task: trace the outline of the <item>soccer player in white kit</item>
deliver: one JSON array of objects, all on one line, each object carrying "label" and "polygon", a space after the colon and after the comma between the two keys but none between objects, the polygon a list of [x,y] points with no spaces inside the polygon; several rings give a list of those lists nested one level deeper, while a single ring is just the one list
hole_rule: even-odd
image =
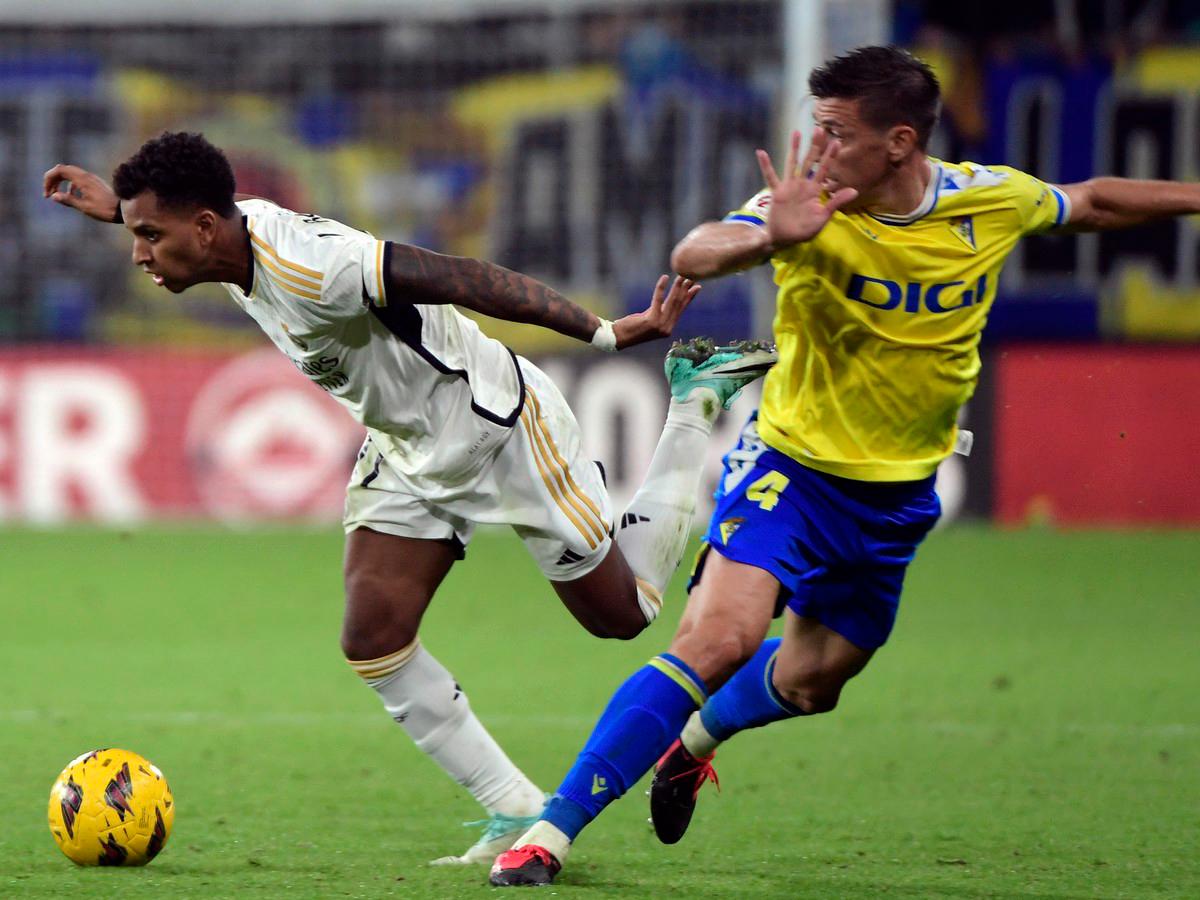
[{"label": "soccer player in white kit", "polygon": [[723,348],[694,343],[672,351],[666,362],[673,400],[647,476],[616,531],[601,470],[584,455],[579,427],[557,388],[543,372],[485,334],[453,305],[504,319],[532,323],[614,351],[668,335],[700,286],[683,279],[659,279],[649,309],[608,323],[533,279],[484,261],[447,256],[377,238],[331,220],[284,209],[267,200],[236,195],[233,173],[223,153],[198,134],[166,133],[149,141],[114,172],[113,185],[76,166],[57,164],[44,175],[44,196],[103,222],[123,222],[133,237],[132,261],[172,294],[202,282],[220,282],[298,369],[348,409],[368,430],[347,490],[343,651],[351,667],[379,694],[388,713],[436,763],[474,796],[490,816],[482,838],[465,853],[436,862],[488,863],[537,818],[545,796],[510,760],[474,715],[453,676],[419,643],[418,624],[436,589],[465,548],[477,523],[511,524],[569,610],[588,631],[600,637],[632,638],[654,620],[686,543],[708,437],[719,410],[774,361],[773,349],[752,343]]}]

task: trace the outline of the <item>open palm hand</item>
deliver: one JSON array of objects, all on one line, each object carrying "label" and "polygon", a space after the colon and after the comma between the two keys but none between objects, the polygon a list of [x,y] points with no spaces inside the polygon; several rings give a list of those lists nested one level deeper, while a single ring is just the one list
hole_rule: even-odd
[{"label": "open palm hand", "polygon": [[830,162],[836,157],[841,145],[837,140],[825,141],[819,129],[802,164],[797,167],[800,139],[799,131],[793,132],[782,179],[776,172],[766,151],[758,150],[756,155],[765,181],[771,192],[771,203],[767,213],[767,232],[774,247],[788,246],[810,240],[818,234],[837,210],[857,197],[858,191],[852,188],[841,188],[825,198],[822,186],[826,179]]}]

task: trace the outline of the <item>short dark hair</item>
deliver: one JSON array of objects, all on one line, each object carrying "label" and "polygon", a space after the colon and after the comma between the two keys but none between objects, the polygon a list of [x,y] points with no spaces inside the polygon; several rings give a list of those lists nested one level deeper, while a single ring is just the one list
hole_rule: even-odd
[{"label": "short dark hair", "polygon": [[226,218],[235,214],[234,195],[236,186],[232,169],[224,153],[198,133],[178,132],[166,132],[145,142],[135,154],[115,169],[112,179],[113,188],[119,199],[128,200],[149,189],[164,205],[177,208],[198,207],[211,209]]},{"label": "short dark hair", "polygon": [[903,124],[910,125],[916,131],[919,146],[925,148],[939,114],[940,88],[937,78],[928,64],[902,49],[892,46],[865,46],[836,57],[812,71],[809,80],[809,91],[818,99],[836,98],[857,100],[863,117],[871,125],[883,129]]}]

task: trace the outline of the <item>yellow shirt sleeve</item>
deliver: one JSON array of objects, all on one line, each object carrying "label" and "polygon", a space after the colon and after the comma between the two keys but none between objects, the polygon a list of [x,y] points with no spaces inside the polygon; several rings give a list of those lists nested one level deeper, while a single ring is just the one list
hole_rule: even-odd
[{"label": "yellow shirt sleeve", "polygon": [[1023,235],[1035,234],[1063,226],[1070,220],[1070,202],[1065,192],[1058,187],[1042,181],[1022,171],[1006,166],[989,166],[990,170],[1005,177],[1005,184],[1012,196],[1021,224]]},{"label": "yellow shirt sleeve", "polygon": [[771,193],[769,189],[764,189],[753,196],[741,207],[728,213],[721,221],[728,222],[741,222],[749,225],[760,226],[765,225],[767,212],[771,203]]}]

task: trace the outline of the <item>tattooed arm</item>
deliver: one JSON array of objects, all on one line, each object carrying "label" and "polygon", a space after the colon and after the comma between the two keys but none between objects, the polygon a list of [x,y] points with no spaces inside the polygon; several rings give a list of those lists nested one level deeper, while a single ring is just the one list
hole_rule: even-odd
[{"label": "tattooed arm", "polygon": [[[417,304],[453,304],[499,319],[539,325],[585,342],[591,341],[602,324],[601,319],[537,280],[486,261],[444,255],[409,245],[391,242],[386,280],[387,294],[395,301]],[[699,290],[699,285],[677,277],[668,292],[668,278],[664,276],[658,280],[649,308],[644,312],[626,316],[612,323],[618,349],[669,335],[683,310]]]}]

